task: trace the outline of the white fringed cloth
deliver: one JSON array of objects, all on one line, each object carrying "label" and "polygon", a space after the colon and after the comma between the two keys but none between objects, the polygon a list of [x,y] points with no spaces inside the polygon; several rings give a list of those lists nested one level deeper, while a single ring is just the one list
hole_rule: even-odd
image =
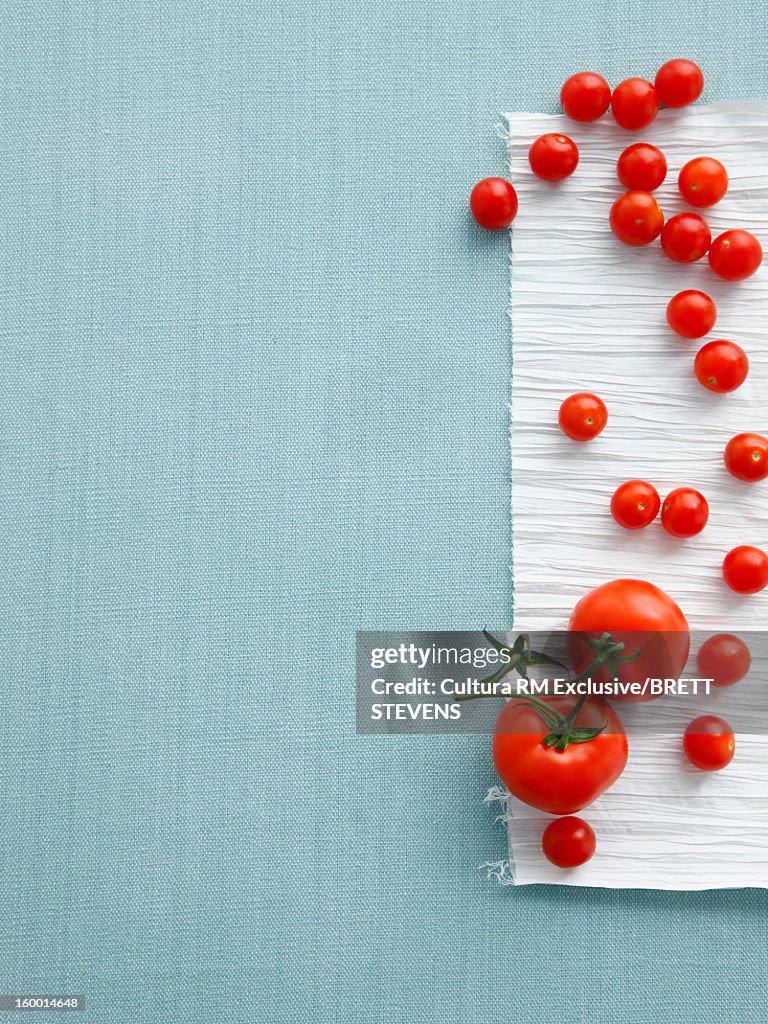
[{"label": "white fringed cloth", "polygon": [[[575,602],[597,583],[624,576],[647,578],[674,596],[695,630],[765,629],[768,622],[768,592],[743,599],[726,590],[719,571],[724,553],[741,542],[768,548],[768,482],[749,486],[735,481],[723,468],[722,451],[729,437],[743,431],[768,432],[768,268],[743,283],[728,284],[715,277],[706,262],[680,266],[663,257],[658,241],[641,250],[623,246],[609,231],[610,204],[622,190],[614,170],[619,152],[634,141],[650,141],[666,153],[670,173],[657,195],[667,217],[687,209],[676,189],[677,172],[689,158],[714,155],[729,169],[730,189],[719,205],[702,213],[716,234],[730,227],[745,227],[761,238],[768,257],[768,103],[760,100],[664,111],[647,131],[628,134],[607,117],[593,125],[579,125],[560,116],[508,114],[510,177],[519,191],[520,211],[512,229],[511,292],[513,359],[511,431],[514,615],[516,630],[564,629]],[[681,753],[681,732],[694,713],[717,712],[717,696],[691,713],[674,700],[657,700],[637,712],[657,716],[658,732],[630,736],[630,762],[618,783],[583,813],[598,833],[599,852],[589,864],[568,873],[549,866],[540,852],[540,834],[547,817],[500,792],[509,838],[509,861],[491,867],[501,880],[522,884],[548,882],[590,886],[695,889],[768,885],[768,746],[763,735],[738,735],[736,758],[724,772],[705,774],[686,766]],[[658,523],[643,531],[622,531],[609,516],[609,500],[616,485],[629,478],[649,479],[663,495],[676,486],[692,485],[710,500],[710,522],[702,534],[685,542],[668,537]],[[752,367],[746,384],[733,395],[717,396],[700,387],[693,374],[693,358],[701,344],[712,338],[729,338],[747,349]],[[674,292],[698,287],[715,298],[719,318],[713,334],[699,342],[676,338],[665,324],[665,306]],[[554,131],[570,135],[580,147],[580,165],[570,180],[551,186],[530,173],[526,152],[535,136]],[[564,438],[557,426],[558,405],[566,395],[582,390],[601,394],[609,409],[609,425],[597,440],[581,445]],[[760,687],[759,700],[768,701],[766,666],[757,665],[740,687]]]}]

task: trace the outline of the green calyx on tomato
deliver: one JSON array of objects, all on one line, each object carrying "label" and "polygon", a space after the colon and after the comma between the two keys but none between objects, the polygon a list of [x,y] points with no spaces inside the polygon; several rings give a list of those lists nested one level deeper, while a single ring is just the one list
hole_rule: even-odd
[{"label": "green calyx on tomato", "polygon": [[[577,726],[576,721],[588,695],[585,691],[567,716],[549,703],[531,694],[520,695],[515,703],[528,706],[537,713],[551,731],[543,739],[544,745],[564,752],[570,744],[585,743],[595,739],[606,727],[606,721],[601,726],[586,728]],[[533,665],[550,664],[567,670],[564,664],[543,653],[531,650],[529,634],[520,634],[511,647],[504,644],[485,629],[483,635],[489,644],[509,659],[495,674],[480,681],[484,693],[456,696],[456,700],[474,699],[481,696],[492,695],[487,692],[506,675],[514,671],[521,678],[528,679],[528,671]],[[601,637],[588,639],[589,646],[594,650],[594,657],[590,665],[570,682],[576,685],[596,670],[606,668],[616,679],[620,667],[637,659],[641,655],[639,650],[624,654],[625,646],[623,642],[615,640],[606,632]]]}]

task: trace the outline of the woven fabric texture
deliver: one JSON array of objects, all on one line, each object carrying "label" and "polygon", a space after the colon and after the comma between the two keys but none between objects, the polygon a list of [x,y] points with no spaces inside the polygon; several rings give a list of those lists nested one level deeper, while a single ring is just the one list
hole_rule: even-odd
[{"label": "woven fabric texture", "polygon": [[509,559],[507,237],[480,234],[465,215],[469,184],[505,168],[504,146],[493,131],[503,109],[554,110],[560,81],[577,67],[596,67],[615,81],[684,51],[707,70],[707,100],[766,96],[765,3],[509,3],[313,0],[5,0],[0,37],[0,539],[0,991],[85,992],[88,1020],[121,1024],[257,1021],[266,1024],[453,1024],[559,1020],[637,1022],[763,1022],[766,900],[762,894],[668,895],[547,889],[500,890],[476,866],[504,850],[504,835],[481,799],[494,777],[485,738],[362,738],[354,735],[354,628],[510,625]]}]

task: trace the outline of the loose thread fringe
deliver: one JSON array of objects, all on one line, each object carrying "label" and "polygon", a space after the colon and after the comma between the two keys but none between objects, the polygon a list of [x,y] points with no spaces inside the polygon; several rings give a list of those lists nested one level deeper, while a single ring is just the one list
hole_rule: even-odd
[{"label": "loose thread fringe", "polygon": [[[503,859],[495,862],[487,862],[479,866],[479,870],[485,870],[487,880],[495,879],[501,885],[515,885],[514,863],[508,859]],[[495,820],[502,823],[506,826],[512,816],[507,812],[509,792],[499,786],[493,786],[488,791],[483,801],[484,804],[501,803],[504,809],[503,813],[497,816]]]}]

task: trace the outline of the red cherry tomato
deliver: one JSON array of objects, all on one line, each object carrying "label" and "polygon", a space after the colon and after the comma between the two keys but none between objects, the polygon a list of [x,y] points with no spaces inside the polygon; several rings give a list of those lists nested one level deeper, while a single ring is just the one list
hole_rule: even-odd
[{"label": "red cherry tomato", "polygon": [[659,187],[665,179],[667,171],[667,162],[663,153],[657,148],[647,143],[636,143],[624,150],[617,161],[617,176],[624,187],[629,190],[638,190],[650,192]]},{"label": "red cherry tomato", "polygon": [[[497,772],[511,793],[526,804],[552,814],[572,814],[590,804],[616,781],[625,768],[628,752],[628,742],[623,726],[615,710],[602,698],[588,697],[577,716],[576,723],[579,728],[598,728],[605,724],[603,731],[587,742],[569,743],[564,751],[545,744],[544,739],[553,731],[531,706],[514,700],[508,701],[502,709],[496,722],[493,740],[493,759]],[[575,707],[576,698],[547,696],[543,699],[546,704],[567,716]]]},{"label": "red cherry tomato", "polygon": [[723,719],[712,715],[704,715],[692,720],[686,728],[683,739],[683,748],[686,757],[694,766],[704,771],[717,771],[727,766],[732,760],[735,750],[735,737],[732,729]]},{"label": "red cherry tomato", "polygon": [[[680,678],[688,658],[690,646],[689,627],[684,614],[674,600],[658,587],[646,581],[634,579],[617,579],[596,587],[578,601],[569,622],[567,642],[571,667],[576,674],[583,672],[592,664],[595,652],[593,644],[608,632],[614,641],[624,643],[626,654],[638,650],[640,656],[634,661],[616,666],[619,683],[630,686],[648,678]],[[635,702],[654,699],[653,695],[645,695],[619,690],[612,698],[618,701]],[[590,672],[593,682],[607,683],[613,679],[613,671],[607,665]]]},{"label": "red cherry tomato", "polygon": [[660,498],[656,489],[650,484],[641,480],[631,480],[619,485],[612,498],[610,507],[613,518],[623,528],[633,530],[644,528],[656,518],[660,508]]},{"label": "red cherry tomato", "polygon": [[662,524],[666,531],[675,537],[686,538],[693,536],[701,532],[707,524],[709,513],[708,503],[700,492],[692,488],[681,487],[674,490],[664,500],[661,511],[661,518]]},{"label": "red cherry tomato", "polygon": [[618,239],[628,245],[639,246],[648,244],[660,235],[664,222],[663,214],[654,196],[644,191],[628,191],[614,201],[610,213],[610,227]]},{"label": "red cherry tomato", "polygon": [[666,221],[661,236],[661,245],[664,252],[669,258],[676,262],[686,263],[697,261],[705,255],[709,248],[711,241],[711,233],[707,224],[700,215],[692,213],[682,213],[674,216]]},{"label": "red cherry tomato", "polygon": [[548,133],[536,139],[530,148],[528,156],[531,169],[537,177],[550,182],[557,182],[571,175],[577,167],[579,156],[578,149],[575,143],[565,135],[554,133]]},{"label": "red cherry tomato", "polygon": [[753,275],[762,263],[762,248],[757,238],[749,232],[739,229],[725,231],[713,241],[709,251],[709,264],[715,274],[727,281],[740,281]]},{"label": "red cherry tomato", "polygon": [[621,127],[630,130],[639,130],[650,124],[654,119],[658,111],[659,102],[653,85],[644,79],[635,77],[627,79],[619,84],[614,91],[611,98],[611,107],[614,118]]},{"label": "red cherry tomato", "polygon": [[666,314],[667,322],[674,332],[685,338],[692,339],[700,338],[709,332],[716,322],[717,312],[715,304],[709,296],[699,290],[685,290],[675,295],[668,303]]},{"label": "red cherry tomato", "polygon": [[706,640],[698,650],[696,660],[697,668],[702,678],[712,679],[715,686],[724,687],[734,685],[746,677],[751,667],[751,653],[745,642],[735,635],[722,633],[714,635]]},{"label": "red cherry tomato", "polygon": [[728,186],[728,176],[725,167],[716,159],[709,157],[697,157],[685,164],[679,173],[678,186],[680,193],[689,204],[698,208],[710,207],[720,201],[726,193]]},{"label": "red cherry tomato", "polygon": [[561,102],[564,113],[572,119],[581,122],[591,122],[602,116],[607,110],[610,104],[611,96],[610,88],[603,77],[593,72],[581,72],[570,77],[563,85],[561,91]]},{"label": "red cherry tomato", "polygon": [[473,217],[480,226],[488,230],[500,230],[510,226],[518,210],[518,201],[516,192],[512,184],[502,178],[492,177],[481,180],[475,185],[470,196],[470,207]]},{"label": "red cherry tomato", "polygon": [[725,556],[722,567],[723,577],[726,583],[733,591],[744,595],[757,593],[765,588],[768,583],[768,555],[760,549],[749,545],[742,545],[733,549]]},{"label": "red cherry tomato", "polygon": [[733,476],[742,481],[751,483],[763,480],[768,476],[768,438],[754,433],[742,433],[731,438],[727,444],[724,453],[724,459],[726,467]]},{"label": "red cherry tomato", "polygon": [[677,108],[691,104],[702,94],[704,83],[704,78],[700,68],[694,62],[684,59],[675,59],[667,62],[660,68],[655,77],[655,88],[659,101],[668,107]]},{"label": "red cherry tomato", "polygon": [[695,357],[694,370],[697,379],[703,386],[716,393],[728,393],[734,391],[744,383],[748,374],[749,366],[748,357],[742,348],[733,342],[724,340],[716,340],[708,343],[701,348]]},{"label": "red cherry tomato", "polygon": [[582,442],[589,441],[601,433],[607,423],[608,413],[604,402],[596,395],[589,393],[577,393],[566,398],[561,405],[559,412],[559,424],[563,432],[573,440]]},{"label": "red cherry tomato", "polygon": [[596,839],[594,831],[588,823],[575,816],[567,816],[554,819],[548,824],[542,836],[542,849],[545,856],[555,866],[566,869],[578,867],[591,859],[596,849]]}]

